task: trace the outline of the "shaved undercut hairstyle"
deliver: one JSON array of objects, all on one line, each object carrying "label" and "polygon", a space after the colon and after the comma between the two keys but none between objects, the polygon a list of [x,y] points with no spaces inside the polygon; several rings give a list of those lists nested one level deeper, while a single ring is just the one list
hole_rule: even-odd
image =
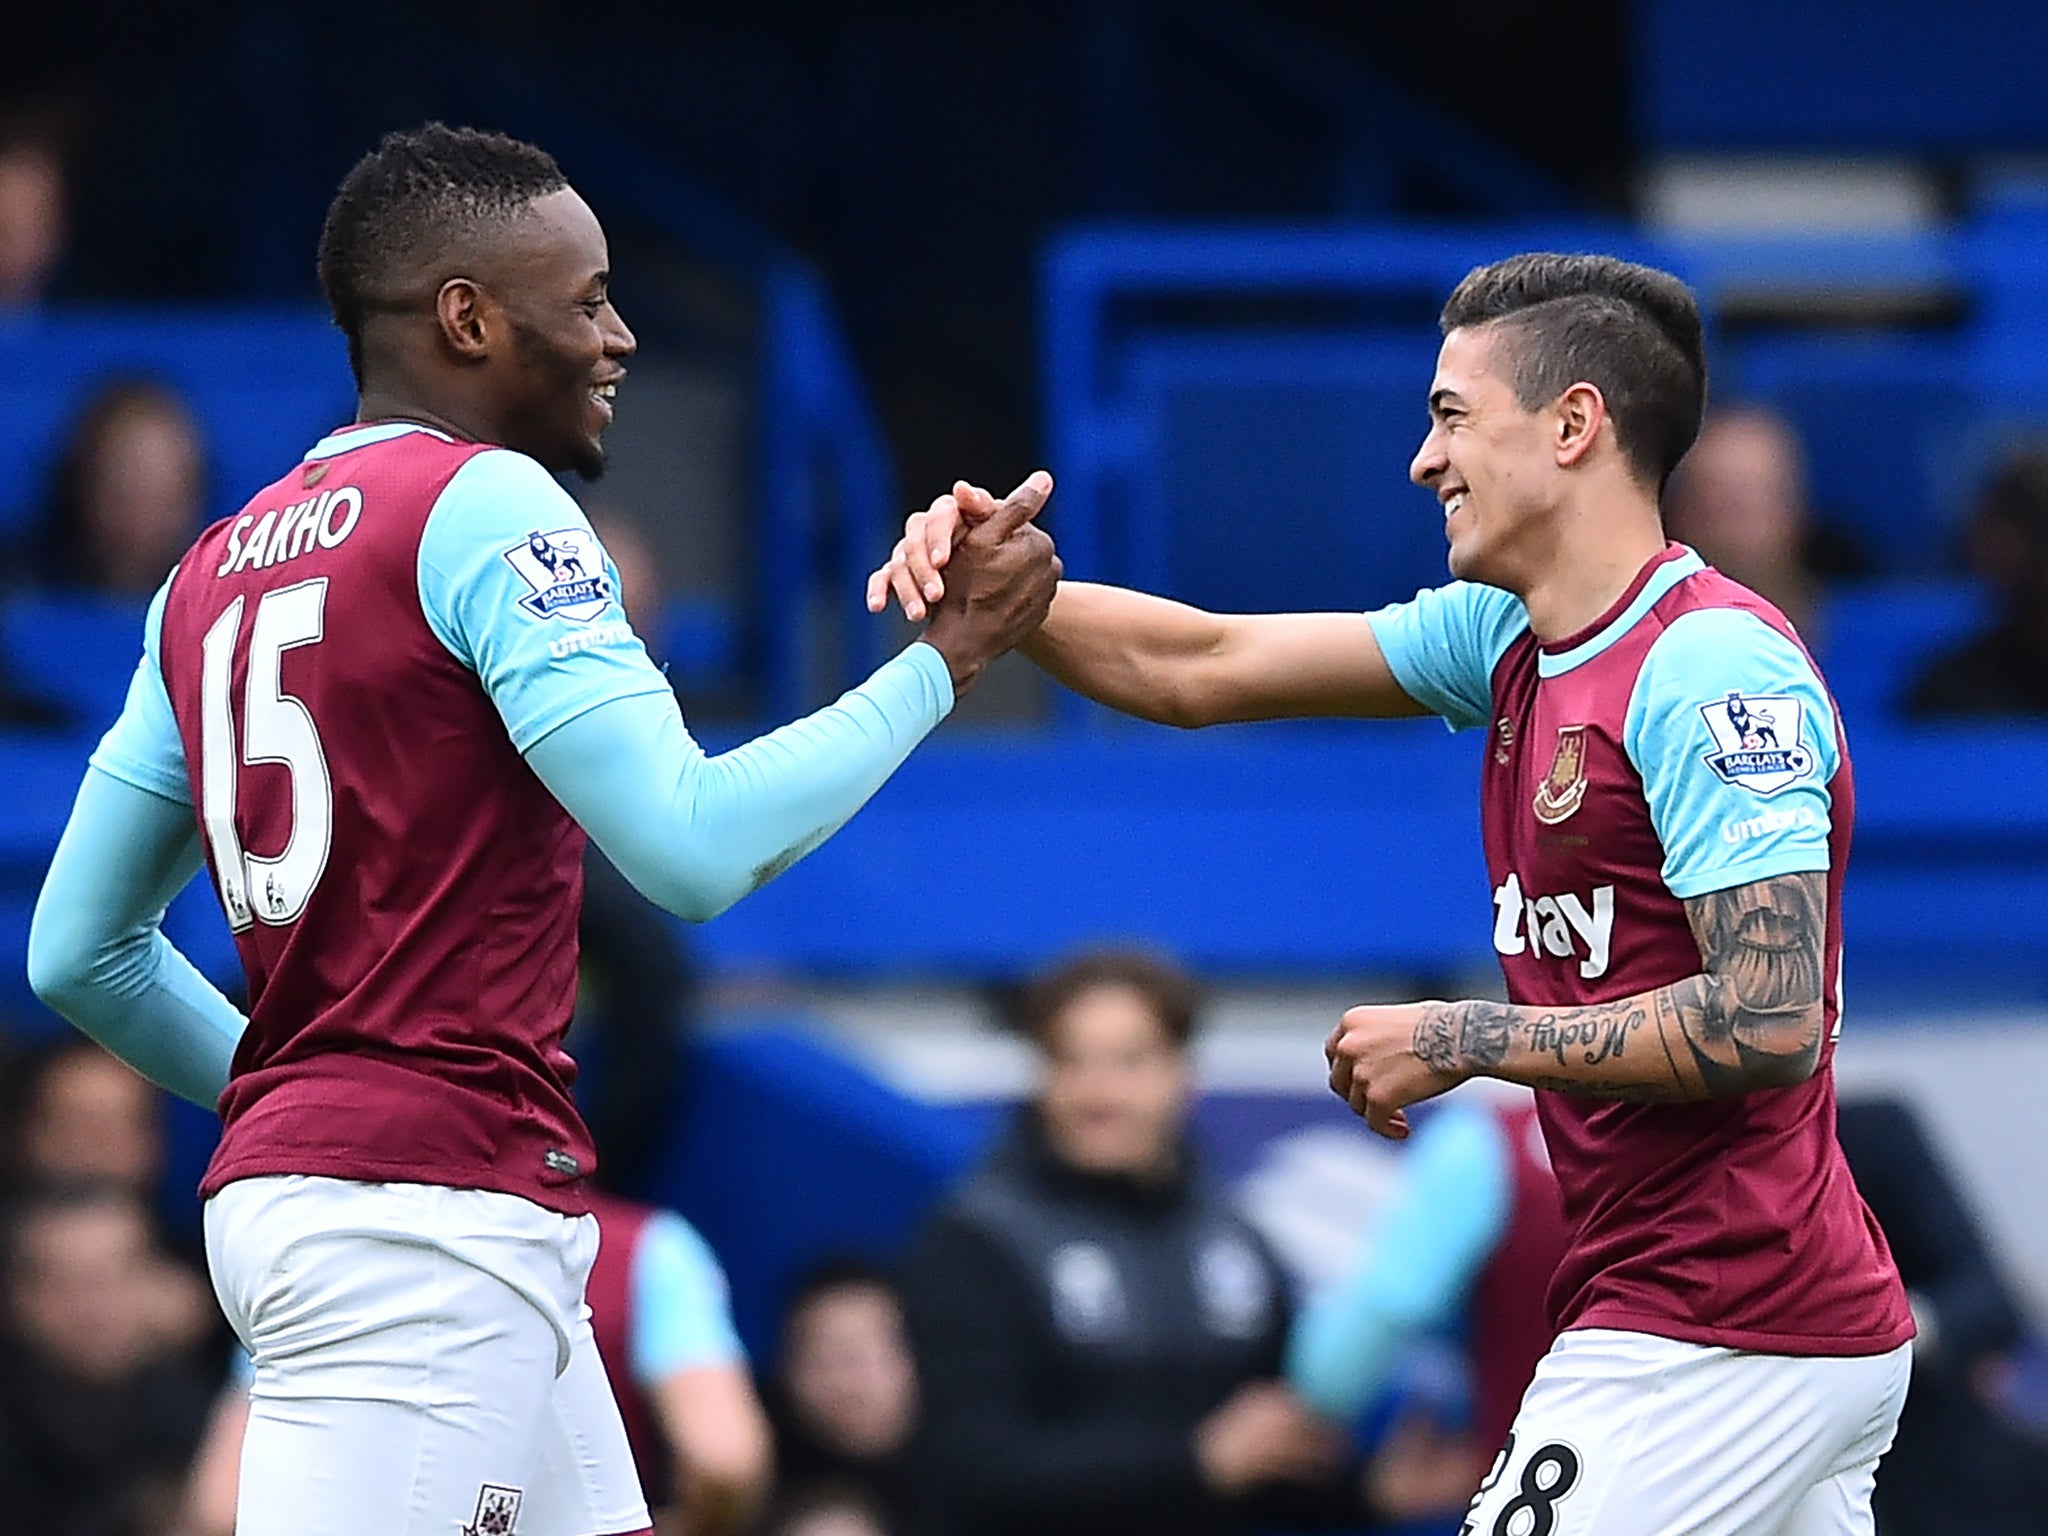
[{"label": "shaved undercut hairstyle", "polygon": [[1459,283],[1441,311],[1442,332],[1494,325],[1506,340],[1517,399],[1524,410],[1538,409],[1582,381],[1597,387],[1615,424],[1618,442],[1637,477],[1660,492],[1699,431],[1707,393],[1702,324],[1696,298],[1681,280],[1656,269],[1603,256],[1533,253],[1476,268]]},{"label": "shaved undercut hairstyle", "polygon": [[420,268],[437,252],[457,261],[477,234],[508,221],[539,198],[569,185],[555,160],[543,149],[503,134],[431,122],[415,130],[390,133],[345,176],[327,212],[319,246],[317,273],[334,321],[347,338],[350,362],[359,386],[363,380],[362,332],[369,315],[421,306],[431,295],[404,291],[407,280],[418,281]]}]

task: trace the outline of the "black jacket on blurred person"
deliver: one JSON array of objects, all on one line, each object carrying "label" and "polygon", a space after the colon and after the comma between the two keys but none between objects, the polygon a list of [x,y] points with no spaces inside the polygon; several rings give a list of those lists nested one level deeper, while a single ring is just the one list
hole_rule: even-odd
[{"label": "black jacket on blurred person", "polygon": [[169,1527],[219,1379],[195,1363],[189,1327],[201,1302],[194,1289],[169,1277],[167,1262],[151,1240],[147,1215],[134,1191],[111,1184],[77,1184],[37,1189],[20,1197],[7,1214],[0,1251],[0,1530],[50,1536],[156,1536]]},{"label": "black jacket on blurred person", "polygon": [[1357,1470],[1336,1484],[1243,1502],[1223,1502],[1204,1486],[1191,1444],[1199,1422],[1247,1382],[1279,1375],[1290,1315],[1285,1275],[1267,1245],[1184,1154],[1164,1183],[1078,1171],[1055,1158],[1035,1113],[1028,1110],[978,1173],[949,1199],[922,1235],[903,1278],[909,1324],[926,1406],[916,1460],[942,1536],[1198,1536],[1249,1529],[1264,1520],[1360,1524]]},{"label": "black jacket on blurred person", "polygon": [[47,1536],[158,1536],[175,1516],[188,1469],[211,1406],[212,1382],[178,1359],[151,1363],[119,1382],[85,1383],[29,1349],[0,1345],[0,1507],[6,1511],[0,1529]]},{"label": "black jacket on blurred person", "polygon": [[632,888],[629,882],[593,845],[584,859],[584,893],[579,926],[580,987],[571,1050],[580,1065],[574,1096],[600,1154],[597,1181],[607,1191],[635,1198],[647,1193],[670,1128],[671,1109],[680,1094],[695,977],[675,923]]},{"label": "black jacket on blurred person", "polygon": [[1860,1190],[1885,1232],[1921,1325],[1909,1392],[1893,1447],[1879,1468],[1873,1508],[1883,1536],[2048,1536],[2048,1446],[2003,1420],[1982,1388],[1985,1372],[2022,1339],[2024,1323],[1974,1221],[1909,1107],[1894,1099],[1849,1100],[1838,1106],[1838,1136]]}]

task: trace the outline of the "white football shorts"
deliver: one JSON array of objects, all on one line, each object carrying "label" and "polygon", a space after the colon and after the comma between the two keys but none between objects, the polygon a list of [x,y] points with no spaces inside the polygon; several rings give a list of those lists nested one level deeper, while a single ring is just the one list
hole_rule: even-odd
[{"label": "white football shorts", "polygon": [[236,1180],[207,1201],[204,1232],[216,1296],[256,1367],[239,1483],[237,1536],[607,1536],[648,1530],[650,1523],[619,1413],[594,1343],[583,1289],[599,1242],[595,1218],[564,1216],[512,1195],[425,1185],[288,1176]]},{"label": "white football shorts", "polygon": [[1510,1433],[1471,1506],[1460,1536],[1872,1536],[1871,1498],[1878,1461],[1892,1441],[1909,1382],[1912,1345],[1869,1357],[1790,1357],[1695,1345],[1628,1331],[1589,1329],[1563,1332],[1539,1364]]}]

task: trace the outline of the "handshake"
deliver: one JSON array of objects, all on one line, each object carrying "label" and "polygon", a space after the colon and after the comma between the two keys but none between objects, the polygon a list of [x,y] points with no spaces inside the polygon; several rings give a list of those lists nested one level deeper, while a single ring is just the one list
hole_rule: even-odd
[{"label": "handshake", "polygon": [[956,695],[970,686],[993,659],[1028,638],[1044,622],[1063,569],[1050,537],[1033,521],[1052,493],[1051,475],[1037,470],[1001,501],[964,481],[911,517],[888,562],[869,577],[866,602],[871,612],[882,613],[892,593],[912,622],[929,621],[923,638],[946,660]]}]

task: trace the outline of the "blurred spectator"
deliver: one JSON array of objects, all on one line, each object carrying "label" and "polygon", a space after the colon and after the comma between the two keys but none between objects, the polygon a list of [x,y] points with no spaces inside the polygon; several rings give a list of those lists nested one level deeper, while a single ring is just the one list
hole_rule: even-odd
[{"label": "blurred spectator", "polygon": [[1906,713],[1914,718],[2028,716],[2048,715],[2048,451],[2034,450],[2013,455],[1995,471],[1982,492],[1966,535],[1969,566],[1993,593],[1997,615],[1991,629],[1932,660],[1909,687],[1905,702]]},{"label": "blurred spectator", "polygon": [[585,855],[583,904],[579,920],[580,979],[575,1030],[569,1046],[580,1065],[574,1095],[601,1153],[596,1179],[607,1190],[630,1193],[644,1189],[668,1134],[684,1068],[683,1040],[689,1028],[695,977],[677,924],[645,899],[592,844]]},{"label": "blurred spectator", "polygon": [[1885,1232],[1911,1299],[1916,1325],[1912,1382],[1896,1438],[1879,1474],[1874,1509],[1883,1536],[2048,1536],[2048,1439],[2007,1419],[1996,1394],[2005,1363],[2030,1344],[2017,1305],[1984,1244],[1982,1234],[1911,1110],[1900,1101],[1844,1101],[1838,1108],[1838,1135],[1860,1190]]},{"label": "blurred spectator", "polygon": [[805,1487],[780,1503],[763,1528],[763,1536],[893,1536],[892,1529],[869,1497],[853,1487],[828,1483]]},{"label": "blurred spectator", "polygon": [[586,515],[619,576],[621,603],[631,624],[660,662],[657,632],[666,596],[657,559],[637,522],[603,503],[595,500],[586,503]]},{"label": "blurred spectator", "polygon": [[1262,1522],[1356,1525],[1364,1512],[1360,1469],[1343,1466],[1341,1436],[1316,1418],[1279,1378],[1290,1313],[1285,1276],[1263,1239],[1201,1174],[1186,1132],[1192,1089],[1188,1050],[1196,999],[1186,976],[1141,955],[1093,954],[1056,971],[1029,991],[1025,1019],[1045,1061],[1042,1087],[1008,1138],[927,1227],[906,1274],[907,1311],[926,1400],[919,1467],[940,1508],[942,1531],[968,1536],[1057,1531],[1064,1536],[1192,1536],[1249,1529]]},{"label": "blurred spectator", "polygon": [[1412,1519],[1463,1510],[1506,1437],[1535,1367],[1553,1339],[1544,1290],[1566,1243],[1565,1222],[1530,1092],[1479,1079],[1422,1117],[1401,1165],[1400,1183],[1365,1234],[1360,1258],[1348,1277],[1304,1311],[1289,1343],[1288,1377],[1311,1405],[1340,1422],[1354,1422],[1387,1392],[1407,1348],[1426,1335],[1467,1318],[1473,1404],[1471,1431],[1462,1437],[1438,1434],[1418,1416],[1397,1426],[1372,1461],[1376,1502],[1386,1513]]},{"label": "blurred spectator", "polygon": [[119,380],[100,389],[81,413],[59,460],[42,574],[55,584],[141,599],[154,593],[200,528],[205,496],[205,453],[198,423],[182,399],[168,387],[148,380]]},{"label": "blurred spectator", "polygon": [[768,1395],[776,1434],[778,1477],[792,1495],[825,1488],[858,1494],[876,1519],[897,1533],[915,1524],[905,1458],[919,1410],[918,1381],[905,1330],[902,1302],[895,1282],[883,1270],[858,1260],[834,1260],[816,1268],[798,1285],[782,1325],[778,1366]]},{"label": "blurred spectator", "polygon": [[206,1414],[212,1385],[165,1316],[162,1256],[153,1251],[144,1210],[131,1192],[105,1184],[40,1194],[23,1201],[8,1222],[6,1324],[0,1364],[0,1502],[11,1528],[52,1536],[155,1536],[168,1526]]},{"label": "blurred spectator", "polygon": [[91,1040],[69,1032],[35,1050],[19,1069],[12,1138],[19,1163],[39,1183],[111,1182],[146,1202],[154,1198],[163,1160],[162,1109],[158,1089]]},{"label": "blurred spectator", "polygon": [[57,131],[31,116],[0,125],[0,314],[33,308],[43,302],[64,252],[68,234],[65,163]]},{"label": "blurred spectator", "polygon": [[725,1275],[700,1235],[676,1213],[591,1192],[591,1206],[603,1237],[586,1292],[597,1343],[615,1392],[658,1533],[686,1533],[690,1536],[738,1536],[766,1501],[772,1469],[771,1432],[731,1319]]},{"label": "blurred spectator", "polygon": [[245,1353],[236,1347],[228,1380],[216,1396],[187,1476],[176,1536],[235,1536],[241,1451],[249,1417],[249,1395],[255,1369]]},{"label": "blurred spectator", "polygon": [[1697,440],[1672,477],[1662,501],[1666,531],[1671,539],[1691,546],[1712,565],[1778,607],[1811,644],[1816,592],[1811,557],[1815,533],[1809,510],[1804,452],[1792,428],[1781,416],[1758,406],[1718,409],[1707,418]]}]

